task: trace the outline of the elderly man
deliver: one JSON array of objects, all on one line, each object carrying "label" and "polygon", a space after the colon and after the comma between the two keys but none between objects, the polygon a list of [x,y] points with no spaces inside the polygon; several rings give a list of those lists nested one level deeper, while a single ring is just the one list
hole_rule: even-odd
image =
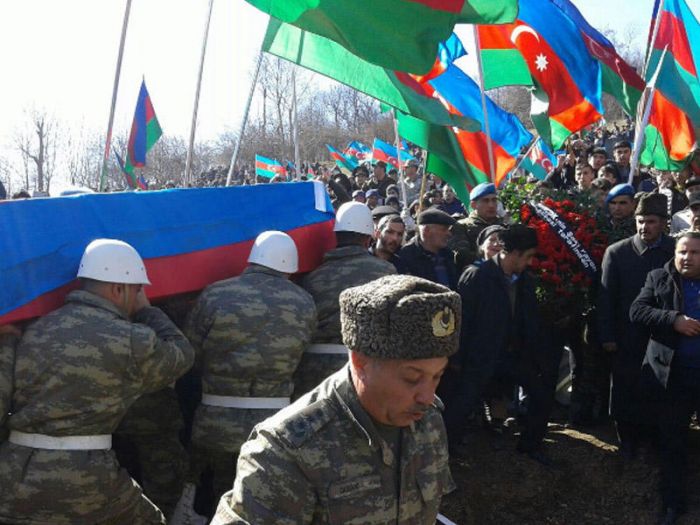
[{"label": "elderly man", "polygon": [[395,274],[396,270],[391,263],[371,255],[368,251],[374,231],[371,213],[367,207],[358,203],[351,202],[341,206],[336,215],[335,232],[337,247],[326,253],[320,266],[305,276],[300,285],[311,294],[316,305],[318,316],[318,324],[312,340],[313,345],[306,350],[294,376],[294,400],[312,389],[328,376],[340,369],[347,362],[348,356],[347,350],[342,343],[339,298],[341,292],[350,287],[360,285],[383,276]]},{"label": "elderly man", "polygon": [[260,525],[287,523],[320,525],[335,523],[382,524],[435,523],[442,496],[455,488],[449,471],[446,436],[440,413],[441,403],[435,396],[435,391],[450,355],[456,351],[459,336],[460,296],[442,286],[411,276],[389,276],[343,292],[340,298],[343,340],[350,350],[350,361],[346,367],[327,379],[312,392],[256,427],[249,440],[242,448],[233,489],[221,499],[213,525],[256,523]]},{"label": "elderly man", "polygon": [[417,235],[399,251],[399,273],[418,276],[441,284],[455,290],[459,276],[454,265],[452,252],[448,247],[448,242],[451,234],[450,227],[455,224],[455,220],[444,212],[432,208],[419,213],[417,220],[419,230]]},{"label": "elderly man", "polygon": [[389,215],[383,217],[379,222],[376,231],[376,244],[370,248],[370,253],[375,256],[391,263],[398,268],[399,260],[397,253],[402,247],[405,231],[405,224],[402,218],[397,215]]},{"label": "elderly man", "polygon": [[204,290],[192,311],[185,331],[197,352],[201,365],[203,397],[194,417],[192,439],[195,470],[200,473],[208,469],[212,474],[212,482],[204,484],[212,488],[208,498],[211,516],[221,495],[230,489],[235,473],[235,461],[241,446],[255,425],[289,404],[293,389],[292,376],[311,339],[316,323],[316,310],[312,296],[288,278],[298,271],[298,254],[294,241],[284,232],[268,231],[257,236],[248,259],[249,265],[242,275],[212,284]]},{"label": "elderly man", "polygon": [[662,524],[672,524],[685,510],[687,489],[684,481],[687,459],[687,438],[692,415],[700,406],[700,287],[700,232],[683,232],[677,240],[674,259],[648,274],[644,287],[632,305],[630,311],[630,319],[651,329],[651,338],[646,350],[644,365],[644,376],[650,380],[650,390],[658,393],[662,406],[659,418],[661,437],[661,489],[664,513]]},{"label": "elderly man", "polygon": [[468,217],[457,222],[452,228],[452,237],[448,246],[455,252],[455,263],[459,275],[470,264],[478,259],[478,248],[476,244],[479,233],[488,226],[494,224],[503,225],[503,221],[498,217],[498,197],[495,185],[491,183],[481,183],[473,188],[470,194],[470,199],[472,211]]},{"label": "elderly man", "polygon": [[30,325],[17,345],[12,413],[9,419],[10,437],[0,447],[0,522],[36,524],[57,523],[165,523],[163,515],[142,493],[141,489],[118,464],[111,446],[111,435],[130,406],[140,395],[166,387],[189,369],[194,361],[194,352],[188,341],[163,312],[150,306],[142,287],[149,283],[143,262],[134,248],[124,242],[100,238],[86,247],[78,272],[83,289],[69,293],[64,306]]},{"label": "elderly man", "polygon": [[615,243],[608,247],[603,258],[601,281],[598,299],[598,333],[603,349],[612,355],[612,377],[611,414],[616,422],[621,456],[628,460],[634,457],[640,439],[656,422],[643,398],[639,383],[641,366],[648,338],[648,330],[630,322],[628,310],[644,284],[647,275],[650,271],[662,267],[674,254],[674,240],[664,234],[668,214],[666,197],[659,194],[648,194],[641,199],[635,212],[636,217],[637,233],[633,236]]}]

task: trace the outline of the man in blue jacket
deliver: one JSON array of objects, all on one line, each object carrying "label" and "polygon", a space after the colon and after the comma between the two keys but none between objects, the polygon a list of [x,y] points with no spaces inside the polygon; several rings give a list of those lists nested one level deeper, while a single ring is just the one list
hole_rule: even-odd
[{"label": "man in blue jacket", "polygon": [[684,480],[687,457],[686,443],[692,414],[700,405],[700,232],[689,231],[680,235],[677,242],[674,259],[661,268],[649,273],[644,287],[632,305],[630,311],[631,320],[649,327],[651,334],[644,361],[645,372],[654,372],[644,375],[651,378],[651,391],[660,391],[661,405],[659,419],[662,452],[661,459],[661,490],[664,513],[662,525],[674,523],[679,515],[685,511],[685,487]]}]

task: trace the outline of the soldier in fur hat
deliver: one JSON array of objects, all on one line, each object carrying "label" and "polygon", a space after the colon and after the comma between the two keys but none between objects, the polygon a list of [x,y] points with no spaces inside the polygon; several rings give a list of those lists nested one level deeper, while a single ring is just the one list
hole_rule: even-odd
[{"label": "soldier in fur hat", "polygon": [[434,393],[450,355],[456,352],[459,338],[461,305],[459,295],[440,285],[415,276],[385,276],[367,284],[345,290],[340,297],[343,342],[350,350],[350,363],[299,400],[257,426],[241,450],[233,489],[222,497],[213,524],[251,523],[270,524],[286,522],[304,524],[353,523],[434,523],[443,496],[454,488],[448,465],[447,439],[440,412],[442,405]]}]

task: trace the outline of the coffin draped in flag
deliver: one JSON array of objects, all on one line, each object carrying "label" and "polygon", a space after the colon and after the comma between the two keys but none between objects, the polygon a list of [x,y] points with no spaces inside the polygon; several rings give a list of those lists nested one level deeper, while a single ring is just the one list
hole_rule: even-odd
[{"label": "coffin draped in flag", "polygon": [[[312,33],[303,31],[296,27],[271,18],[262,48],[269,53],[336,80],[399,110],[435,124],[453,126],[474,131],[479,129],[478,123],[467,117],[453,115],[426,91],[423,85],[411,75],[374,65],[354,55],[335,42]],[[434,65],[437,54],[434,52],[431,64]]]},{"label": "coffin draped in flag", "polygon": [[[86,194],[67,197],[10,201],[0,205],[0,315],[0,325],[43,315],[62,304],[65,294],[77,286],[76,275],[84,247],[95,238],[111,238],[123,240],[134,246],[144,258],[152,286],[146,288],[147,295],[154,300],[201,289],[213,282],[239,274],[244,269],[254,238],[264,230],[285,230],[295,241],[299,250],[299,272],[308,272],[320,263],[323,253],[334,245],[332,227],[334,214],[323,185],[318,182],[295,183],[224,188],[186,189],[134,193]],[[31,232],[31,242],[17,243],[18,232]]]},{"label": "coffin draped in flag", "polygon": [[247,0],[251,4],[275,18],[309,32],[331,40],[365,61],[390,69],[418,74],[424,74],[432,67],[439,42],[447,39],[456,23],[495,24],[512,22],[517,12],[517,0],[373,0],[369,3],[365,0]]},{"label": "coffin draped in flag", "polygon": [[550,0],[520,0],[518,18],[514,24],[477,26],[482,52],[486,89],[507,85],[531,85],[535,87],[531,110],[533,122],[541,137],[554,149],[559,149],[569,135],[599,120],[603,114],[601,70],[599,63],[590,53],[579,28],[566,14]]}]

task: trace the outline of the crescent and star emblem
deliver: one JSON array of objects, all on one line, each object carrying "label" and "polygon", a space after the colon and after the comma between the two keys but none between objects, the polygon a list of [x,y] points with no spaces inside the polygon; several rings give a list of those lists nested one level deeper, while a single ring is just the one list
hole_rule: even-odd
[{"label": "crescent and star emblem", "polygon": [[[539,43],[541,41],[537,32],[531,27],[527,25],[519,25],[512,31],[510,39],[512,43],[517,47],[517,43],[518,37],[525,33],[532,34]],[[539,53],[535,59],[535,66],[538,71],[542,72],[546,70],[549,64],[549,61],[544,53]]]}]

